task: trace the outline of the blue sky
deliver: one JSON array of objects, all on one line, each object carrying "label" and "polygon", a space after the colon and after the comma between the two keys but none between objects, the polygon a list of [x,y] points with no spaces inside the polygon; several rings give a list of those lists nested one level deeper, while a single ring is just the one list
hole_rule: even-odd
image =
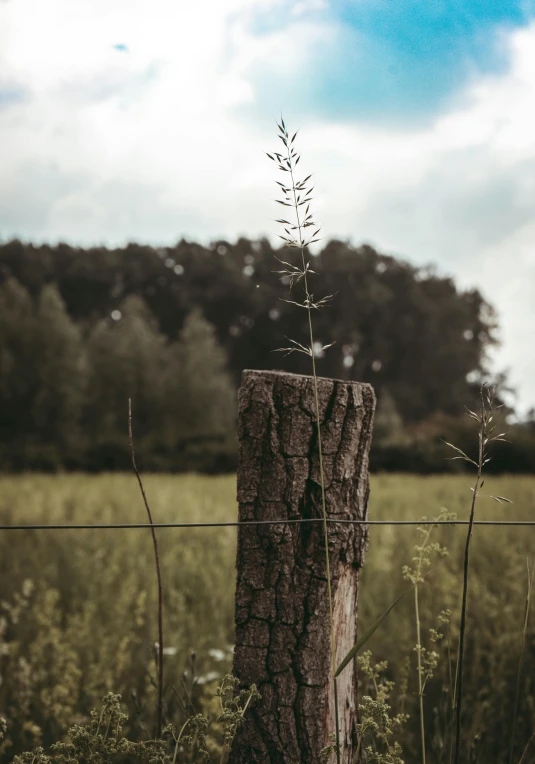
[{"label": "blue sky", "polygon": [[[259,116],[276,111],[281,100],[293,103],[303,116],[365,121],[371,124],[409,126],[431,122],[439,112],[452,106],[462,94],[467,83],[482,73],[496,73],[506,70],[509,62],[508,50],[504,40],[508,31],[527,24],[533,15],[533,5],[505,0],[336,0],[311,11],[310,16],[335,33],[317,41],[308,67],[306,80],[290,77],[285,71],[274,81],[269,64],[256,72],[256,78],[266,96],[262,102]],[[251,23],[251,30],[260,38],[286,28],[289,22],[286,8],[278,6],[258,9]]]},{"label": "blue sky", "polygon": [[8,0],[0,4],[0,145],[3,151],[0,184],[0,238],[116,245],[135,240],[164,245],[183,237],[207,244],[215,238],[266,235],[277,244],[273,167],[264,154],[277,146],[275,121],[282,112],[291,129],[298,129],[303,171],[316,173],[315,215],[326,238],[346,239],[357,245],[364,241],[420,265],[432,263],[464,287],[477,286],[498,309],[503,344],[492,360],[496,371],[509,368],[521,411],[535,405],[535,149],[535,0],[426,0],[211,0],[190,4],[167,0],[96,0],[86,4],[63,0]]}]

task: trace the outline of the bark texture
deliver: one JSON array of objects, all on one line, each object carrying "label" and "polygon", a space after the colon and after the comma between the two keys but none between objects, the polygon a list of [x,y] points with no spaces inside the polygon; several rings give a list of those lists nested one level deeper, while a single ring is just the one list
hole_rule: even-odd
[{"label": "bark texture", "polygon": [[[238,533],[236,606],[235,612],[236,640],[233,671],[244,687],[255,682],[263,698],[250,710],[236,735],[229,764],[315,764],[335,727],[330,650],[329,615],[323,523],[304,524],[240,526]],[[313,377],[269,371],[244,371],[239,396],[239,439],[238,500],[240,521],[322,518],[322,508]],[[318,387],[327,516],[339,519],[366,519],[369,493],[368,459],[375,403],[373,389],[367,384],[319,378]],[[335,618],[337,659],[339,663],[356,641],[357,621],[358,575],[367,545],[367,525],[329,524],[329,549]],[[346,755],[354,750],[357,701],[357,675],[354,661],[343,671],[338,684],[341,737]]]}]

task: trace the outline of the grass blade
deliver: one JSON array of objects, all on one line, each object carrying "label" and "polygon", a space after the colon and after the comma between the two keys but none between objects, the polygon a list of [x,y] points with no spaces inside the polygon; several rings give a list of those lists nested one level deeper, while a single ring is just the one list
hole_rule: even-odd
[{"label": "grass blade", "polygon": [[393,609],[403,598],[407,594],[415,587],[413,585],[399,596],[395,601],[377,620],[371,627],[369,627],[347,654],[336,670],[335,677],[338,677],[342,671],[353,659],[367,642]]}]

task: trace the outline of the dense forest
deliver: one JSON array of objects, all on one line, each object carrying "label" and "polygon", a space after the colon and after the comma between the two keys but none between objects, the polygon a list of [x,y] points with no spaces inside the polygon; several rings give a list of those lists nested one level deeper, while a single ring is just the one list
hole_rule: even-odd
[{"label": "dense forest", "polygon": [[[35,246],[15,240],[0,245],[0,469],[123,469],[129,466],[127,400],[132,397],[136,452],[144,469],[226,471],[236,464],[236,391],[243,368],[279,368],[307,375],[311,370],[305,356],[273,352],[294,340],[307,342],[307,313],[294,305],[287,278],[279,276],[280,260],[294,261],[296,249],[273,249],[266,238],[255,242],[241,237],[235,244],[219,240],[206,247],[181,240],[175,247],[157,248],[133,244],[121,249],[77,249],[64,244]],[[311,261],[311,289],[317,297],[334,294],[330,307],[314,313],[317,343],[336,343],[317,359],[319,375],[371,382],[379,399],[371,461],[374,468],[434,471],[457,467],[459,462],[445,462],[441,436],[473,451],[476,439],[464,409],[477,407],[479,385],[484,380],[505,385],[505,379],[492,379],[488,367],[488,349],[497,342],[495,312],[477,290],[460,291],[452,280],[363,246],[332,240]],[[513,444],[500,444],[493,466],[496,470],[535,470],[535,438],[533,423],[514,426]]]}]

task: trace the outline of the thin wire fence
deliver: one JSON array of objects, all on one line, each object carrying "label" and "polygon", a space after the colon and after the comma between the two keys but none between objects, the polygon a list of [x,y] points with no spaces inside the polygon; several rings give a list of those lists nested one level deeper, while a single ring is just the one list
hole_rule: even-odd
[{"label": "thin wire fence", "polygon": [[[176,523],[130,523],[108,524],[48,524],[0,525],[0,531],[17,530],[103,530],[176,528],[180,529],[199,528],[212,528],[235,527],[257,525],[293,525],[311,523],[323,523],[323,518],[300,518],[298,519],[235,521],[211,522]],[[471,524],[469,520],[435,520],[431,519],[409,520],[362,520],[327,518],[328,524],[357,525],[416,526],[431,525],[464,526]],[[484,526],[535,526],[535,521],[511,520],[474,520],[473,525]]]}]

